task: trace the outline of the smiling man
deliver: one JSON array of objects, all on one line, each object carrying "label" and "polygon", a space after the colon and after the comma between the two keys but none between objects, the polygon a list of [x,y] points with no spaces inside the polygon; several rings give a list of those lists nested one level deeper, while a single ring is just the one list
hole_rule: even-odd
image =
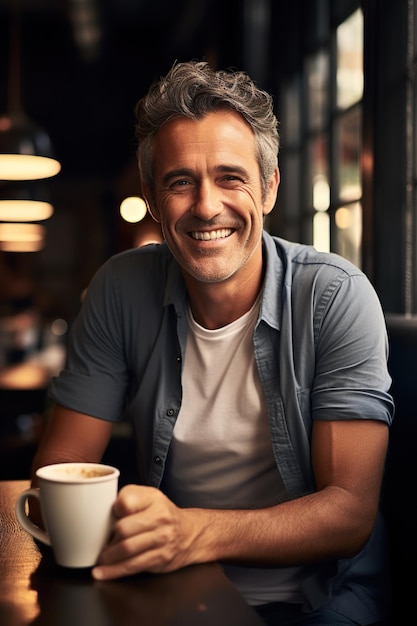
[{"label": "smiling man", "polygon": [[[182,269],[194,318],[206,328],[216,328],[232,322],[248,311],[254,302],[261,288],[263,271],[262,254],[263,217],[272,210],[276,199],[279,177],[277,165],[263,190],[260,168],[256,156],[254,133],[240,114],[233,111],[221,110],[209,113],[201,119],[176,118],[163,125],[155,139],[155,179],[151,187],[144,183],[143,190],[152,214],[161,224],[164,237],[172,253]],[[219,307],[218,302],[230,305]]]},{"label": "smiling man", "polygon": [[59,461],[100,461],[111,435],[113,423],[127,416],[134,426],[140,483],[122,488],[114,507],[116,519],[113,537],[91,574],[101,581],[144,571],[167,572],[195,563],[219,561],[232,581],[268,624],[365,625],[387,623],[389,599],[383,526],[379,511],[379,499],[393,408],[387,364],[387,338],[380,302],[365,275],[345,259],[269,235],[264,229],[264,217],[274,208],[279,184],[277,123],[271,97],[242,72],[214,71],[206,62],[177,63],[165,77],[155,82],[137,107],[138,163],[143,194],[154,218],[161,223],[165,243],[123,252],[108,260],[94,278],[72,331],[66,367],[52,382],[50,392],[55,402],[49,425],[32,468]]}]

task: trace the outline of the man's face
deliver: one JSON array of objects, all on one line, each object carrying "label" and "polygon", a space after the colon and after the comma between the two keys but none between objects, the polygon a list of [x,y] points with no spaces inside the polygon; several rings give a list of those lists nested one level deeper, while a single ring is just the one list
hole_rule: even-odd
[{"label": "man's face", "polygon": [[188,279],[209,283],[225,281],[233,278],[242,279],[261,269],[262,260],[261,243],[264,216],[273,208],[279,180],[277,168],[266,197],[262,197],[261,177],[255,154],[254,133],[241,116],[234,112],[218,111],[209,114],[201,120],[195,121],[185,118],[174,119],[161,128],[156,138],[154,170],[155,174],[155,188],[151,203],[153,215],[160,221],[165,239]]}]

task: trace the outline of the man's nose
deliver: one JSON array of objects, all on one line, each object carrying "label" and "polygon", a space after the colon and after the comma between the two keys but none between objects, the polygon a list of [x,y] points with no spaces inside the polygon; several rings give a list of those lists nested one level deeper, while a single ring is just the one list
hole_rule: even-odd
[{"label": "man's nose", "polygon": [[220,213],[222,210],[221,194],[219,189],[209,182],[202,182],[197,188],[192,209],[192,214],[204,220],[208,221]]}]

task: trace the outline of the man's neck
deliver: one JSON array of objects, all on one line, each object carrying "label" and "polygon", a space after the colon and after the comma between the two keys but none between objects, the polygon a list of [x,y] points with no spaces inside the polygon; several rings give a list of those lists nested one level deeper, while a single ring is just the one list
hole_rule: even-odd
[{"label": "man's neck", "polygon": [[197,323],[206,328],[212,330],[228,325],[249,311],[257,299],[263,283],[263,271],[258,276],[252,278],[248,284],[236,286],[236,281],[225,281],[221,283],[199,283],[185,276],[192,314]]}]

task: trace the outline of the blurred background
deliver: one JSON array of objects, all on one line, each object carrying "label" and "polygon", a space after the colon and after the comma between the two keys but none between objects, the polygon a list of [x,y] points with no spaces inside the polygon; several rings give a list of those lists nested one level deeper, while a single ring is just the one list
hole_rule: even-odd
[{"label": "blurred background", "polygon": [[[186,0],[0,0],[0,114],[8,111],[11,90],[16,91],[17,74],[20,76],[19,103],[31,122],[38,125],[48,134],[55,157],[62,163],[58,176],[43,182],[41,192],[34,184],[26,186],[48,198],[55,210],[51,218],[41,223],[46,229],[43,247],[35,254],[2,254],[0,275],[4,291],[17,292],[2,295],[6,306],[13,295],[22,296],[32,281],[38,307],[47,315],[71,319],[78,308],[80,296],[98,265],[112,253],[137,243],[137,227],[128,225],[120,216],[119,205],[125,197],[139,192],[136,172],[133,111],[136,101],[143,95],[154,78],[167,71],[176,59],[207,58],[217,63],[219,39],[223,39],[233,51],[239,29],[219,15],[225,11],[217,1]],[[240,62],[239,42],[229,61]],[[233,11],[233,1],[227,9]],[[222,28],[229,32],[221,34]]]},{"label": "blurred background", "polygon": [[[281,135],[280,165],[282,181],[276,208],[264,226],[273,234],[340,253],[361,267],[371,279],[382,301],[393,342],[391,366],[395,373],[400,362],[409,364],[394,381],[399,404],[406,412],[414,400],[415,318],[417,305],[416,148],[417,0],[138,0],[0,0],[0,477],[27,477],[30,461],[48,416],[47,388],[50,379],[64,364],[68,334],[92,275],[109,256],[125,249],[162,238],[151,217],[122,217],[121,202],[139,194],[134,135],[134,106],[154,79],[167,72],[174,62],[203,58],[217,68],[234,67],[248,71],[260,86],[273,94]],[[16,180],[3,157],[17,148],[26,153],[37,144],[58,161],[58,172],[36,180]],[[20,202],[43,213],[21,214]],[[114,445],[123,439],[123,424]]]}]

